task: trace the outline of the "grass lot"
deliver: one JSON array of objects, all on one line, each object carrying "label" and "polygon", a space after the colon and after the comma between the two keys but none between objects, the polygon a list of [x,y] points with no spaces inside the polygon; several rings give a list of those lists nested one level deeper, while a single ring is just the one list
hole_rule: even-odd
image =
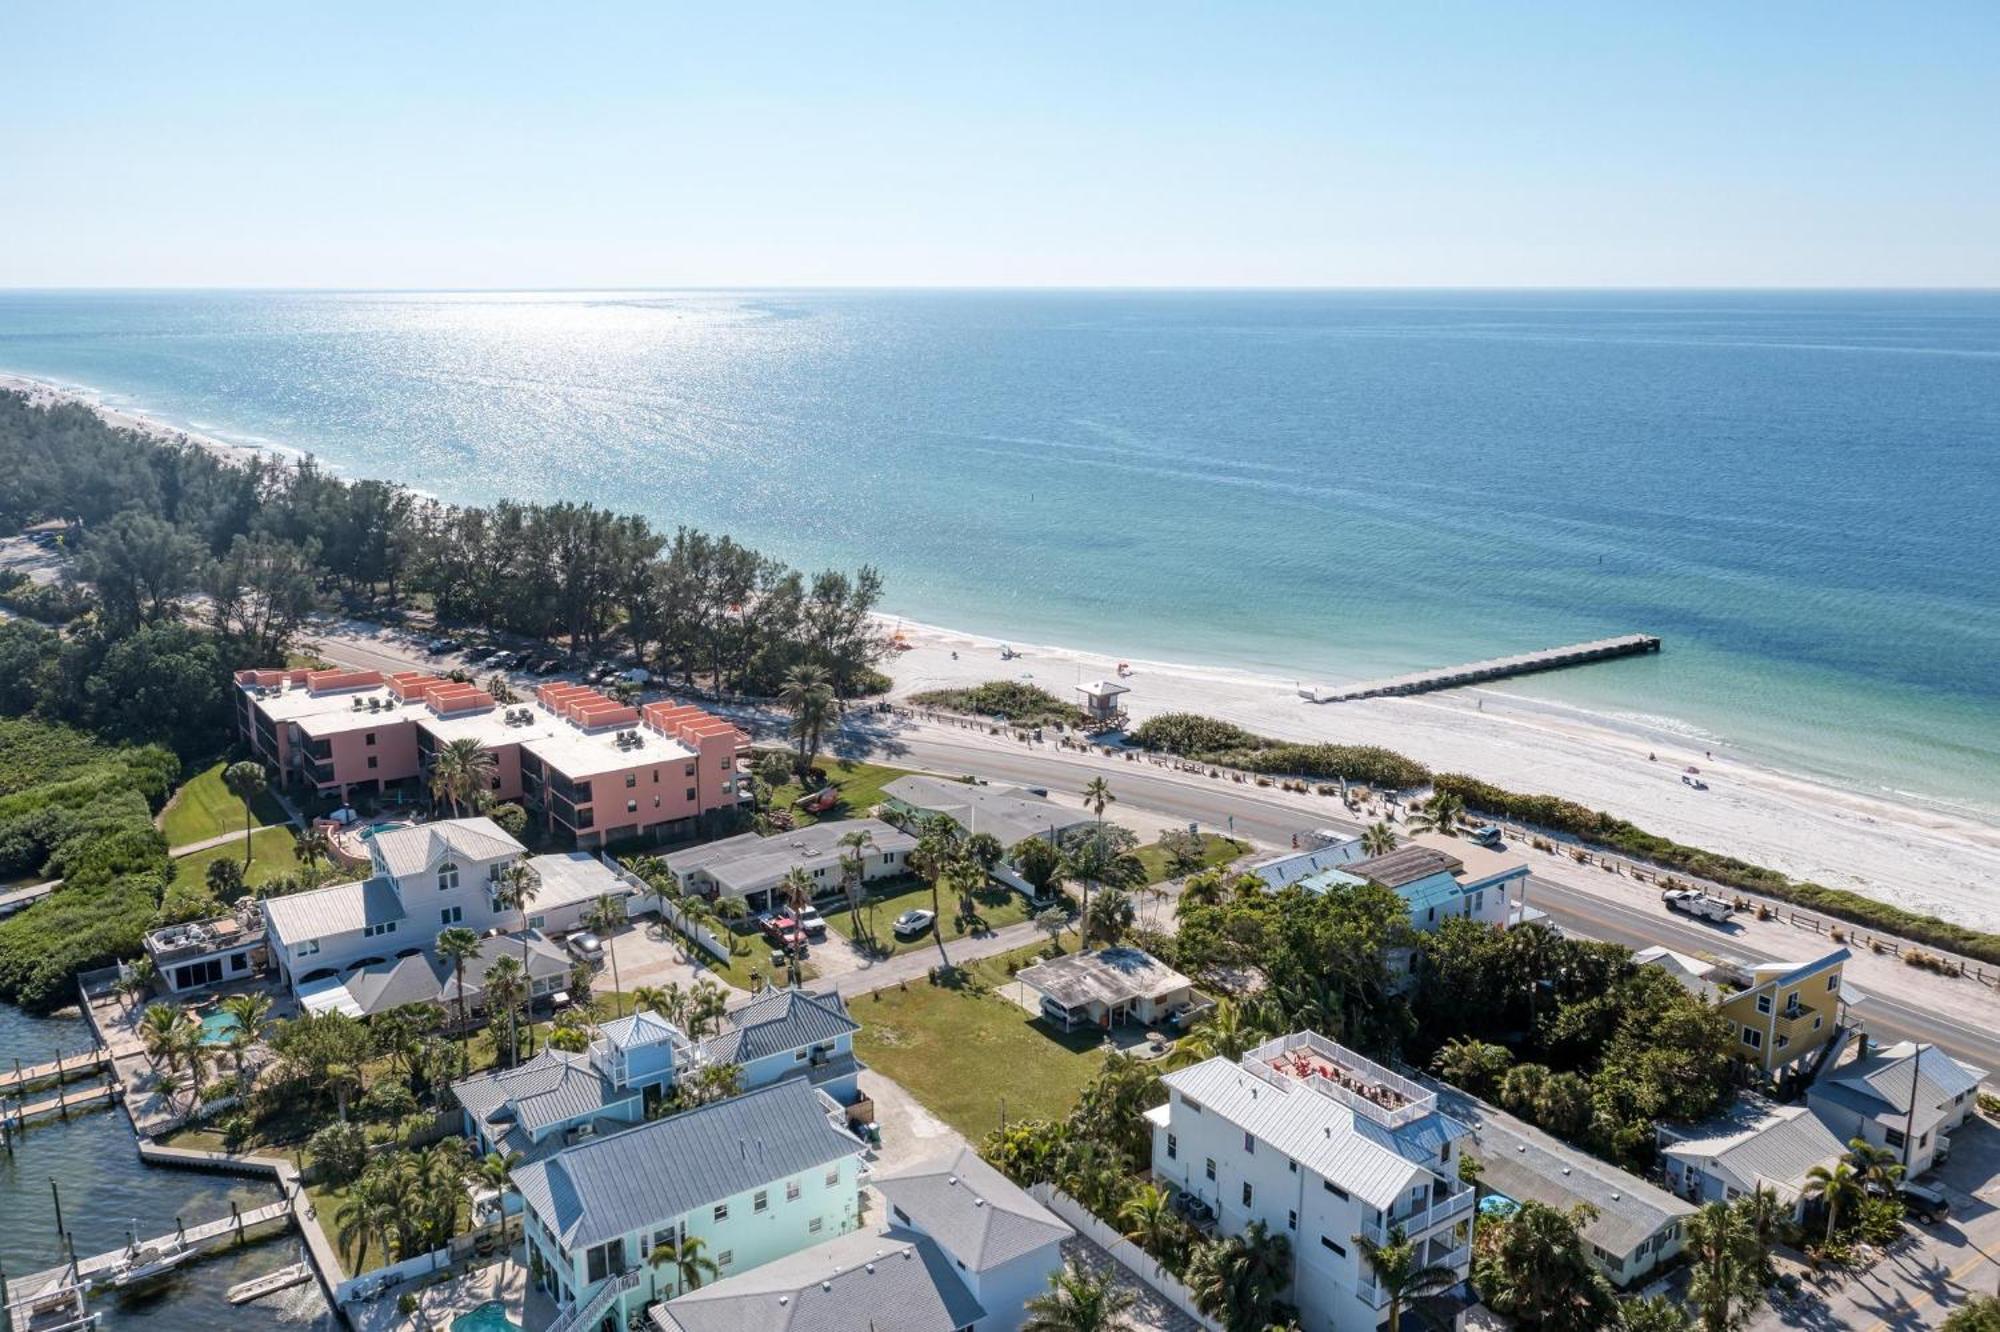
[{"label": "grass lot", "polygon": [[[880,957],[935,946],[930,932],[910,941],[896,938],[892,926],[896,917],[909,908],[932,908],[930,886],[912,877],[901,877],[871,889],[861,911],[864,937],[873,941]],[[987,933],[1028,919],[1034,914],[1025,898],[1014,890],[995,884],[975,896],[982,914],[977,922],[958,921],[956,903],[947,893],[942,900],[944,912],[940,923],[947,943],[974,933]],[[851,939],[854,935],[852,919],[842,899],[830,898],[819,905],[831,931]]]},{"label": "grass lot", "polygon": [[[222,774],[229,761],[224,759],[198,772],[176,791],[161,817],[161,826],[170,846],[181,846],[240,830],[244,825],[244,805],[223,785]],[[277,800],[267,791],[252,803],[252,818],[259,826],[283,823],[286,815]]]},{"label": "grass lot", "polygon": [[[801,826],[823,821],[866,817],[871,809],[882,801],[882,786],[908,774],[908,770],[843,759],[830,759],[823,756],[820,762],[826,769],[830,783],[841,789],[841,801],[829,812],[817,816],[793,809],[793,816]],[[806,792],[796,781],[775,789],[771,802],[774,809],[792,809],[793,803]]]},{"label": "grass lot", "polygon": [[[301,866],[293,848],[295,835],[288,826],[260,828],[252,837],[252,861],[245,879],[250,886],[263,884],[299,870]],[[204,883],[208,866],[218,860],[233,859],[240,862],[243,856],[243,843],[239,840],[179,858],[174,862],[176,882]]]},{"label": "grass lot", "polygon": [[[1204,833],[1202,837],[1203,847],[1203,868],[1212,868],[1224,865],[1249,851],[1249,844],[1216,834]],[[1135,853],[1146,870],[1148,884],[1159,883],[1171,877],[1166,851],[1156,843],[1140,847]]]},{"label": "grass lot", "polygon": [[1008,982],[1007,961],[1027,966],[1041,954],[1039,946],[976,961],[964,968],[964,984],[945,988],[917,982],[854,1001],[854,1015],[863,1028],[855,1037],[856,1054],[868,1065],[905,1086],[924,1106],[976,1142],[1000,1123],[1002,1097],[1007,1119],[1059,1118],[1069,1112],[1082,1089],[1101,1067],[1107,1047],[1096,1032],[1067,1036],[1052,1030],[996,991]]}]

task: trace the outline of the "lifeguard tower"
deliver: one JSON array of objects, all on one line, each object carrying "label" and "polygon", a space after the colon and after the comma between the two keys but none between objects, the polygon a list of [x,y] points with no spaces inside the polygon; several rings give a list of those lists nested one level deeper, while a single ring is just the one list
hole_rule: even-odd
[{"label": "lifeguard tower", "polygon": [[1111,680],[1100,680],[1075,686],[1082,699],[1082,707],[1086,717],[1086,728],[1094,730],[1112,729],[1124,725],[1127,716],[1120,698],[1130,692],[1129,687]]}]

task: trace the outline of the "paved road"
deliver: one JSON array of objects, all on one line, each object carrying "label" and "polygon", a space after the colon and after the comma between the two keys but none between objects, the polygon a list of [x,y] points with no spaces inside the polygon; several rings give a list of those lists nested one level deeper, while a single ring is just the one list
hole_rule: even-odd
[{"label": "paved road", "polygon": [[[1242,836],[1272,847],[1288,847],[1297,832],[1317,826],[1357,832],[1361,825],[1332,802],[1224,780],[1193,779],[1143,761],[1108,760],[1046,745],[1029,746],[936,726],[910,727],[876,713],[851,714],[828,746],[836,753],[955,775],[973,772],[990,779],[1049,788],[1052,798],[1065,799],[1094,775],[1110,775],[1120,804]],[[1637,948],[1658,944],[1693,951],[1725,951],[1748,962],[1773,961],[1775,956],[1743,944],[1716,929],[1623,902],[1588,870],[1575,878],[1538,868],[1529,881],[1528,900],[1564,929]],[[1954,1056],[1989,1070],[2000,1070],[2000,1035],[1945,1016],[1924,1002],[1873,991],[1858,1012],[1865,1026],[1877,1039],[1931,1039]],[[393,639],[328,634],[321,637],[320,654],[345,664],[388,671],[444,665]],[[885,971],[854,973],[870,981],[841,982],[842,991],[876,989]],[[773,722],[776,716],[732,709],[738,720]],[[1027,932],[1018,941],[995,945],[992,952],[1034,941]],[[911,962],[911,978],[922,977],[928,965]]]}]

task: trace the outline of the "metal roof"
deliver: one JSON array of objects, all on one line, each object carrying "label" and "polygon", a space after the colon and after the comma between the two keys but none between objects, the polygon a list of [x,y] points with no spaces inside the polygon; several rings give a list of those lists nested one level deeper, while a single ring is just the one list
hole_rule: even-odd
[{"label": "metal roof", "polygon": [[912,1226],[935,1239],[955,1260],[971,1271],[983,1272],[1050,1245],[1059,1244],[1073,1235],[1072,1228],[981,1159],[969,1144],[956,1151],[929,1158],[872,1179],[875,1186]]},{"label": "metal roof", "polygon": [[1566,1143],[1450,1085],[1426,1079],[1427,1084],[1437,1087],[1440,1102],[1453,1117],[1471,1126],[1472,1141],[1463,1149],[1481,1164],[1480,1185],[1519,1202],[1532,1200],[1565,1210],[1577,1202],[1588,1202],[1599,1214],[1580,1229],[1584,1239],[1622,1260],[1632,1254],[1639,1243],[1695,1212],[1695,1206],[1645,1181]]},{"label": "metal roof", "polygon": [[[1403,1153],[1403,1134],[1423,1128],[1422,1121],[1398,1132],[1370,1122],[1346,1104],[1296,1081],[1266,1079],[1225,1058],[1217,1057],[1165,1076],[1161,1082],[1210,1113],[1219,1114],[1315,1173],[1380,1209],[1390,1209],[1415,1179],[1432,1177],[1432,1168]],[[1457,1124],[1444,1123],[1427,1130],[1450,1138],[1464,1132]],[[1422,1151],[1418,1142],[1410,1142],[1407,1151]],[[1434,1113],[1424,1119],[1443,1119]]]},{"label": "metal roof", "polygon": [[1247,872],[1256,875],[1270,888],[1277,889],[1322,871],[1337,868],[1360,858],[1360,837],[1347,836],[1331,844],[1309,849],[1286,852],[1252,863]]},{"label": "metal roof", "polygon": [[627,1016],[606,1021],[598,1025],[599,1038],[612,1048],[622,1049],[665,1042],[679,1043],[685,1040],[684,1033],[670,1021],[649,1009],[640,1009]]},{"label": "metal roof", "polygon": [[288,895],[264,898],[262,904],[270,931],[280,942],[288,945],[347,932],[359,932],[367,926],[406,919],[399,895],[387,879],[370,878]]},{"label": "metal roof", "polygon": [[634,1231],[651,1230],[690,1211],[790,1176],[860,1154],[862,1143],[833,1125],[839,1108],[803,1080],[789,1080],[574,1147],[518,1169],[514,1182],[525,1201],[564,1247],[575,1249]]},{"label": "metal roof", "polygon": [[1017,973],[1017,979],[1069,1009],[1093,1001],[1113,1007],[1139,998],[1156,999],[1193,986],[1189,978],[1140,949],[1125,947],[1103,949],[1095,953],[1079,952],[1040,962]]},{"label": "metal roof", "polygon": [[1957,1098],[1978,1088],[1988,1071],[1962,1063],[1934,1045],[1904,1041],[1854,1060],[1821,1076],[1808,1090],[1809,1101],[1825,1099],[1900,1129],[1911,1117],[1913,1077],[1922,1074],[1915,1098],[1915,1128],[1921,1134],[1943,1119]]},{"label": "metal roof", "polygon": [[398,880],[428,871],[451,856],[478,862],[525,854],[525,847],[486,816],[447,820],[377,833],[371,843],[375,863],[386,873]]},{"label": "metal roof", "polygon": [[702,1051],[710,1058],[744,1065],[771,1055],[792,1052],[858,1032],[860,1025],[849,1016],[842,997],[834,990],[820,993],[786,988],[770,990],[724,1013],[720,1032],[702,1042]]},{"label": "metal roof", "polygon": [[515,1122],[530,1133],[604,1110],[606,1106],[636,1099],[642,1094],[635,1089],[616,1089],[592,1067],[586,1056],[546,1049],[514,1069],[480,1074],[452,1085],[461,1106],[478,1120],[497,1126]]},{"label": "metal roof", "polygon": [[842,850],[840,838],[857,831],[869,832],[873,843],[863,854],[877,855],[909,851],[917,845],[914,837],[881,820],[870,818],[824,822],[766,837],[748,833],[676,851],[664,859],[676,876],[705,871],[734,896],[760,890],[778,882],[791,868],[837,867]]},{"label": "metal roof", "polygon": [[1463,861],[1456,856],[1435,848],[1412,844],[1402,846],[1378,856],[1352,862],[1346,866],[1346,872],[1391,889],[1398,888],[1441,873],[1450,874],[1463,869]]},{"label": "metal roof", "polygon": [[988,1316],[934,1242],[907,1230],[892,1228],[856,1232],[698,1288],[651,1309],[652,1326],[662,1332],[854,1332],[865,1325],[872,1332],[945,1332],[978,1324]]},{"label": "metal roof", "polygon": [[362,1015],[372,1015],[413,1003],[429,1003],[437,1001],[443,980],[439,965],[426,954],[419,953],[385,964],[367,967],[348,976],[344,985]]},{"label": "metal roof", "polygon": [[1031,837],[1047,837],[1051,833],[1094,823],[1094,817],[1086,808],[1064,806],[1022,788],[1003,784],[976,784],[920,775],[898,778],[882,787],[885,796],[921,811],[945,814],[969,832],[993,834],[1008,849]]},{"label": "metal roof", "polygon": [[1813,1166],[1829,1164],[1845,1155],[1848,1146],[1818,1114],[1802,1105],[1781,1106],[1746,1097],[1731,1113],[1682,1130],[1667,1130],[1673,1139],[1662,1143],[1662,1155],[1690,1162],[1746,1193],[1762,1185],[1775,1186],[1795,1197],[1806,1174]]},{"label": "metal roof", "polygon": [[621,899],[632,896],[636,889],[590,852],[573,851],[532,856],[525,862],[537,875],[541,887],[527,909],[530,913],[544,912],[568,906],[594,902],[604,894]]}]

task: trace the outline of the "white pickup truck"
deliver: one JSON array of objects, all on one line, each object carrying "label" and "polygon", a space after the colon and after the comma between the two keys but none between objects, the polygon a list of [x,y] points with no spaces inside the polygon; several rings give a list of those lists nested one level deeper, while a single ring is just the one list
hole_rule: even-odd
[{"label": "white pickup truck", "polygon": [[1734,911],[1732,904],[1726,900],[1692,889],[1670,889],[1662,892],[1662,900],[1668,910],[1719,923],[1728,920]]}]

